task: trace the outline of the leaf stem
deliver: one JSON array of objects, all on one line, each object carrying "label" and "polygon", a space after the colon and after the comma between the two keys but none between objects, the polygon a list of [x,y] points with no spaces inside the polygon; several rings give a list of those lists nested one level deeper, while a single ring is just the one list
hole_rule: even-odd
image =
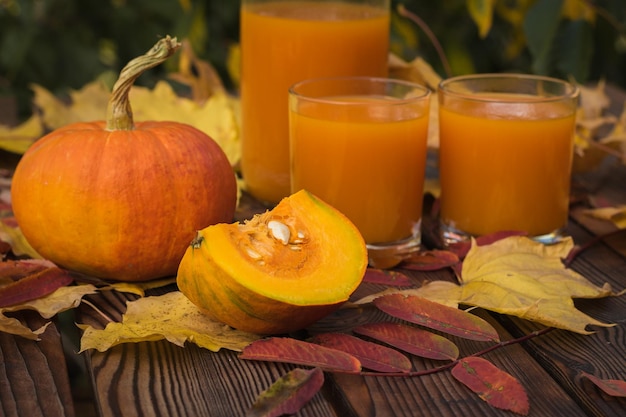
[{"label": "leaf stem", "polygon": [[129,99],[129,95],[131,87],[138,77],[146,71],[160,64],[172,55],[181,45],[175,38],[171,38],[169,35],[164,38],[160,39],[147,53],[132,60],[123,68],[118,79],[113,88],[107,109],[106,130],[110,131],[119,130],[131,130],[134,128],[133,115]]}]

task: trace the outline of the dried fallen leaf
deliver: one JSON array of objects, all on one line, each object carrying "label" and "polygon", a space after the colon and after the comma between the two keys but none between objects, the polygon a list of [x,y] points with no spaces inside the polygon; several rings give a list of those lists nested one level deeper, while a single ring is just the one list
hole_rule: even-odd
[{"label": "dried fallen leaf", "polygon": [[39,336],[45,331],[50,322],[46,323],[41,327],[37,329],[33,330],[30,329],[21,323],[18,319],[10,317],[5,316],[3,311],[4,310],[0,309],[0,331],[3,332],[23,337],[27,339],[34,340],[39,340]]},{"label": "dried fallen leaf", "polygon": [[238,162],[240,155],[240,139],[237,115],[238,107],[238,100],[221,91],[216,91],[206,102],[200,103],[178,96],[170,85],[164,81],[159,81],[153,89],[136,86],[131,89],[130,97],[133,107],[134,116],[136,121],[152,120],[157,121],[170,120],[191,125],[204,132],[217,142],[228,157],[232,166]]},{"label": "dried fallen leaf", "polygon": [[373,303],[379,309],[390,315],[403,320],[463,338],[480,341],[499,341],[499,335],[493,327],[483,319],[468,312],[440,304],[421,297],[413,296],[406,296],[399,294],[392,294],[376,298]]},{"label": "dried fallen leaf", "polygon": [[528,234],[526,232],[518,231],[500,231],[477,237],[472,241],[464,241],[452,243],[449,247],[449,250],[457,254],[458,257],[462,259],[465,257],[471,248],[472,244],[479,246],[489,245],[499,240],[512,236],[525,236]]},{"label": "dried fallen leaf", "polygon": [[361,369],[361,363],[353,356],[341,351],[324,347],[316,344],[285,337],[272,337],[255,341],[244,348],[240,356],[241,359],[291,363],[301,365],[317,367],[329,371],[349,373],[358,373]]},{"label": "dried fallen leaf", "polygon": [[103,120],[105,118],[107,105],[110,97],[110,89],[100,80],[96,80],[84,85],[81,89],[69,91],[69,101],[62,100],[42,86],[35,84],[31,85],[34,95],[34,105],[39,108],[43,122],[47,129],[53,130],[75,122]]},{"label": "dried fallen leaf", "polygon": [[456,360],[459,354],[459,350],[457,346],[447,338],[422,329],[399,323],[383,322],[381,323],[369,323],[354,328],[353,331],[358,334],[367,336],[414,355],[437,360]]},{"label": "dried fallen leaf", "polygon": [[433,250],[429,251],[423,251],[415,253],[403,261],[400,267],[411,270],[424,271],[432,271],[442,269],[456,265],[460,260],[458,255],[452,251],[442,250]]},{"label": "dried fallen leaf", "polygon": [[322,387],[324,380],[323,371],[318,368],[307,370],[296,368],[291,371],[276,381],[265,391],[258,397],[246,414],[246,417],[275,417],[294,414],[298,412]]},{"label": "dried fallen leaf", "polygon": [[38,329],[32,330],[22,324],[19,320],[5,316],[4,312],[12,312],[24,310],[36,310],[43,318],[50,318],[61,312],[77,307],[84,295],[94,293],[98,290],[92,285],[78,285],[76,286],[67,286],[59,288],[52,293],[46,296],[20,304],[9,306],[11,307],[0,308],[0,331],[24,337],[28,339],[38,340],[40,335],[50,323],[48,323]]},{"label": "dried fallen leaf", "polygon": [[591,217],[612,222],[617,228],[621,229],[626,228],[626,205],[621,205],[614,207],[604,207],[592,209],[583,210],[583,213]]},{"label": "dried fallen leaf", "polygon": [[40,259],[26,259],[22,260],[7,260],[3,262],[0,262],[0,285],[12,282],[48,268],[56,266],[51,261]]},{"label": "dried fallen leaf", "polygon": [[27,256],[33,259],[40,259],[42,258],[32,247],[25,238],[17,225],[11,224],[13,219],[9,218],[2,218],[0,221],[0,240],[4,241],[10,244],[13,252],[16,256]]},{"label": "dried fallen leaf", "polygon": [[427,282],[420,287],[400,290],[393,288],[389,288],[377,293],[369,295],[355,301],[350,304],[358,305],[372,303],[375,299],[385,295],[398,294],[405,296],[415,296],[424,298],[450,307],[457,308],[461,292],[461,287],[453,282],[440,280]]},{"label": "dried fallen leaf", "polygon": [[99,288],[100,291],[108,290],[112,290],[120,292],[131,293],[142,297],[145,296],[145,291],[149,289],[153,289],[167,286],[175,283],[177,278],[173,277],[171,278],[167,278],[142,282],[118,282],[110,284],[104,287]]},{"label": "dried fallen leaf", "polygon": [[380,372],[403,372],[407,373],[411,370],[412,366],[410,359],[401,353],[393,349],[374,343],[366,341],[348,334],[338,333],[323,333],[315,336],[311,341],[326,347],[339,350],[347,353],[358,359],[364,369],[365,368]]},{"label": "dried fallen leaf", "polygon": [[179,291],[174,291],[164,295],[145,297],[127,303],[127,310],[122,319],[122,323],[114,322],[108,323],[105,329],[99,330],[87,325],[78,325],[84,332],[81,339],[80,353],[91,348],[102,352],[118,344],[125,343],[148,341],[155,341],[165,339],[179,346],[184,346],[186,341],[194,343],[200,347],[213,351],[217,351],[222,348],[238,351],[242,350],[245,346],[259,338],[259,336],[233,329],[206,316]]},{"label": "dried fallen leaf", "polygon": [[527,395],[524,389],[517,379],[493,365],[492,363],[482,358],[476,357],[469,357],[460,360],[458,364],[452,369],[452,375],[459,381],[476,393],[485,401],[494,407],[515,412],[522,415],[527,415],[529,411],[529,404]]},{"label": "dried fallen leaf", "polygon": [[386,270],[368,267],[363,278],[363,282],[386,285],[391,286],[411,286],[412,283],[409,277],[402,273],[397,271],[391,270]]},{"label": "dried fallen leaf", "polygon": [[28,149],[33,142],[43,135],[44,131],[41,119],[40,119],[39,115],[33,115],[21,124],[11,128],[0,125],[0,148],[13,153],[22,154]]},{"label": "dried fallen leaf", "polygon": [[575,308],[572,298],[598,298],[616,295],[608,284],[598,288],[581,275],[570,269],[565,268],[563,261],[574,246],[570,237],[555,245],[544,245],[525,237],[513,236],[485,246],[473,245],[465,259],[462,270],[460,303],[481,307],[499,313],[513,315],[550,326],[585,334],[592,333],[585,329],[587,325],[609,327],[614,325],[600,322],[586,315]]},{"label": "dried fallen leaf", "polygon": [[582,371],[581,376],[588,379],[604,392],[608,395],[612,396],[621,397],[626,397],[626,381],[621,380],[609,379],[602,379],[588,373]]},{"label": "dried fallen leaf", "polygon": [[34,310],[38,312],[43,318],[51,318],[61,312],[77,307],[85,295],[93,294],[97,292],[97,288],[89,283],[82,285],[78,285],[61,287],[49,295],[22,303],[23,304],[14,305],[0,309],[0,311],[7,311]]},{"label": "dried fallen leaf", "polygon": [[6,307],[22,303],[45,296],[53,292],[59,288],[71,284],[74,280],[68,271],[55,267],[51,267],[35,272],[12,283],[0,287],[0,308]]}]

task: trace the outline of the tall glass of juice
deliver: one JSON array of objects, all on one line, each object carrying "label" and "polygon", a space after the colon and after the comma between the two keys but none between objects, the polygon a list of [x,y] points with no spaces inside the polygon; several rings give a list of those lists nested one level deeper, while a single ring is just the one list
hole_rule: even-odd
[{"label": "tall glass of juice", "polygon": [[520,74],[479,74],[449,78],[441,82],[438,93],[439,103],[439,130],[440,138],[439,161],[441,189],[440,216],[443,239],[449,243],[464,240],[470,237],[505,231],[518,231],[544,243],[554,243],[562,238],[562,229],[567,224],[576,109],[579,91],[575,85],[553,78]]},{"label": "tall glass of juice", "polygon": [[241,170],[247,191],[259,200],[272,205],[290,193],[289,177],[288,103],[288,88],[293,84],[304,79],[332,76],[386,76],[389,45],[389,0],[243,0],[240,15],[241,64],[242,146]]},{"label": "tall glass of juice", "polygon": [[350,219],[360,231],[367,245],[371,265],[383,268],[393,266],[420,248],[420,230],[426,155],[430,90],[417,84],[383,78],[360,77],[309,79],[298,83],[290,89],[289,111],[291,169],[291,192],[305,189],[336,208]]}]

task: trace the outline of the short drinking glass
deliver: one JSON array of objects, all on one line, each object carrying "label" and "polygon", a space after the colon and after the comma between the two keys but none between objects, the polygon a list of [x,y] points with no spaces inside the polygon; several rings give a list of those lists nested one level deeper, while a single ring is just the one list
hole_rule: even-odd
[{"label": "short drinking glass", "polygon": [[359,229],[367,244],[371,265],[383,268],[393,266],[420,247],[420,230],[425,168],[430,91],[417,84],[384,78],[350,77],[306,80],[291,86],[289,100],[291,191],[308,190],[346,215]]},{"label": "short drinking glass", "polygon": [[576,110],[579,91],[577,87],[565,81],[547,77],[517,74],[481,74],[455,77],[442,81],[439,87],[439,135],[440,139],[439,160],[441,192],[440,207],[440,218],[443,240],[448,243],[465,240],[469,237],[507,231],[524,232],[539,241],[550,243],[558,241],[567,222]]}]

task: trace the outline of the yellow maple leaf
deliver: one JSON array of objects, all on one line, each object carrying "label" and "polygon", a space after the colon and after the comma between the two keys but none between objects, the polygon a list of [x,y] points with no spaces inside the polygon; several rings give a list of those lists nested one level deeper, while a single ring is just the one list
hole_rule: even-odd
[{"label": "yellow maple leaf", "polygon": [[33,115],[21,124],[12,128],[0,125],[0,148],[13,153],[19,154],[23,154],[34,141],[43,135],[44,130],[41,119],[38,115]]},{"label": "yellow maple leaf", "polygon": [[165,340],[183,347],[186,341],[194,343],[200,347],[213,351],[217,351],[222,348],[239,351],[252,342],[261,337],[257,335],[233,329],[219,322],[212,320],[204,314],[179,291],[175,291],[159,296],[151,296],[128,302],[126,312],[123,316],[122,322],[110,322],[104,329],[99,330],[87,325],[78,325],[84,331],[81,341],[80,353],[91,348],[103,352],[118,344],[135,342]]},{"label": "yellow maple leaf", "polygon": [[609,284],[598,287],[576,272],[565,267],[562,262],[574,246],[570,237],[555,245],[544,245],[522,236],[512,236],[488,245],[478,246],[474,243],[464,260],[459,285],[445,281],[430,281],[419,288],[402,290],[390,289],[365,297],[351,304],[362,304],[371,302],[379,296],[393,294],[415,295],[437,302],[451,306],[462,304],[478,307],[503,314],[512,315],[549,326],[584,334],[593,333],[586,330],[587,325],[610,327],[614,325],[600,322],[577,310],[574,305],[573,298],[597,298],[622,295],[626,292],[614,293]]},{"label": "yellow maple leaf", "polygon": [[41,259],[41,257],[28,242],[22,233],[20,227],[13,227],[0,220],[0,240],[4,241],[10,245],[13,253],[17,256],[27,255],[29,258],[36,259]]},{"label": "yellow maple leaf", "polygon": [[110,284],[104,287],[99,287],[99,291],[112,290],[120,292],[131,293],[142,297],[145,296],[145,290],[151,289],[158,288],[173,284],[177,281],[175,277],[163,278],[165,279],[152,280],[144,282],[118,282]]},{"label": "yellow maple leaf", "polygon": [[33,340],[38,340],[40,334],[44,332],[49,323],[37,329],[33,330],[24,325],[18,320],[14,318],[5,316],[4,313],[26,310],[32,310],[36,311],[44,318],[49,319],[61,312],[77,307],[80,303],[83,296],[95,293],[97,290],[93,285],[87,284],[86,285],[68,286],[59,288],[52,293],[43,297],[7,307],[0,308],[0,331],[24,337]]},{"label": "yellow maple leaf", "polygon": [[[439,84],[442,79],[427,61],[420,57],[415,58],[412,62],[407,62],[391,52],[388,58],[388,68],[391,77],[400,79],[424,85],[433,91],[437,90]],[[433,96],[430,101],[429,118],[428,143],[428,147],[435,149],[439,147],[438,110],[438,100]]]},{"label": "yellow maple leaf", "polygon": [[24,325],[17,319],[12,317],[8,317],[4,315],[2,310],[0,310],[0,332],[3,332],[23,337],[27,339],[34,340],[39,340],[39,336],[44,332],[50,323],[50,321],[37,329],[33,330]]},{"label": "yellow maple leaf", "polygon": [[69,91],[69,102],[64,101],[55,96],[52,92],[41,86],[36,84],[31,85],[34,95],[33,103],[41,110],[41,117],[46,127],[51,131],[71,123],[103,120],[106,116],[106,111],[110,95],[110,90],[101,80],[96,80],[84,85],[81,89]]},{"label": "yellow maple leaf", "polygon": [[143,87],[133,87],[129,95],[132,106],[135,122],[148,120],[161,121],[171,120],[191,125],[204,132],[217,142],[225,153],[232,166],[236,164],[240,156],[240,139],[237,114],[238,110],[238,101],[221,91],[217,91],[207,100],[201,103],[177,95],[169,83],[160,80],[153,89]]},{"label": "yellow maple leaf", "polygon": [[573,248],[573,242],[570,237],[555,245],[544,245],[526,237],[514,236],[496,242],[490,245],[480,246],[473,244],[463,263],[461,278],[461,294],[459,302],[504,314],[512,315],[550,326],[585,334],[593,333],[586,330],[587,325],[610,327],[614,324],[605,324],[590,317],[575,308],[572,298],[598,298],[615,295],[608,283],[598,288],[581,275],[563,265],[562,261]]},{"label": "yellow maple leaf", "polygon": [[611,221],[618,229],[626,228],[626,205],[622,205],[614,207],[604,207],[584,210],[583,213],[589,216],[602,220]]}]

